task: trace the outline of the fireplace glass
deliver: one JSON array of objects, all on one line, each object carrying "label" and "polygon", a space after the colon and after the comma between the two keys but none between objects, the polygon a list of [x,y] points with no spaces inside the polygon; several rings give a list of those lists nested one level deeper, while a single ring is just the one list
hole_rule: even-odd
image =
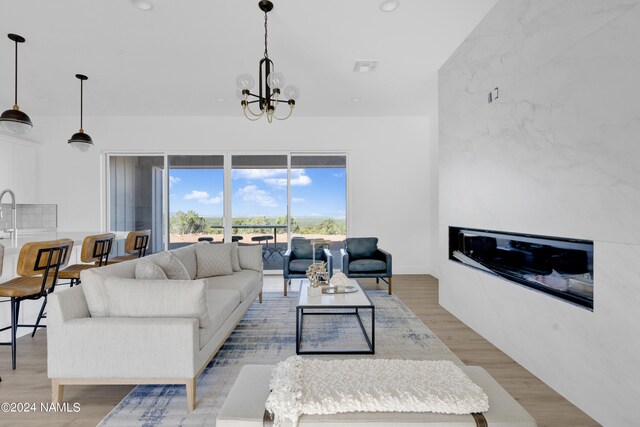
[{"label": "fireplace glass", "polygon": [[594,282],[593,277],[593,241],[554,237],[455,227],[449,227],[449,259],[465,265],[503,278],[507,280],[550,295],[593,311]]}]

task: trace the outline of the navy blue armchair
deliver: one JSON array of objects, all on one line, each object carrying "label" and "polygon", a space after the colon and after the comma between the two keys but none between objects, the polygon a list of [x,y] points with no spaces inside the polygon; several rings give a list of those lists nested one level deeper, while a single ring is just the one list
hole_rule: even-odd
[{"label": "navy blue armchair", "polygon": [[[283,275],[284,277],[284,296],[287,296],[287,291],[291,278],[306,278],[306,271],[313,262],[313,249],[310,240],[299,237],[295,237],[291,239],[291,247],[284,255]],[[333,262],[331,253],[328,249],[324,249],[320,247],[316,247],[315,261],[318,262],[324,261],[327,265],[327,271],[330,278],[333,274]]]},{"label": "navy blue armchair", "polygon": [[378,238],[372,237],[363,237],[361,238],[347,238],[344,243],[344,249],[341,249],[342,259],[342,271],[348,278],[375,278],[378,284],[380,279],[388,284],[388,293],[392,294],[392,256],[387,252],[377,247]]}]

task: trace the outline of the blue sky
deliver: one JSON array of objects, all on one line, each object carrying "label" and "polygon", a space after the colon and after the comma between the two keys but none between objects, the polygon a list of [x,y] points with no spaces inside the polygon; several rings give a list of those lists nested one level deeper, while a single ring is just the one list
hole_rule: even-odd
[{"label": "blue sky", "polygon": [[[346,213],[346,173],[344,168],[312,168],[310,169],[291,169],[291,180],[292,217],[316,216],[344,218]],[[240,217],[261,215],[272,216],[285,216],[287,211],[287,175],[285,169],[235,169],[233,173],[232,187],[233,191],[232,199],[233,217]],[[170,212],[193,210],[204,216],[223,216],[223,179],[224,173],[222,169],[172,169],[170,175]]]}]

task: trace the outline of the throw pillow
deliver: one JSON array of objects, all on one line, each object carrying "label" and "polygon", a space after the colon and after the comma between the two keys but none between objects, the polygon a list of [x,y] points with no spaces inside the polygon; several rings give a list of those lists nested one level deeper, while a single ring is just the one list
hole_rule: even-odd
[{"label": "throw pillow", "polygon": [[230,245],[202,243],[196,245],[196,250],[197,268],[196,279],[218,276],[231,275],[233,271],[231,259],[231,251],[232,247]]},{"label": "throw pillow", "polygon": [[230,245],[231,247],[231,262],[233,271],[236,272],[241,271],[238,252],[238,244],[237,242],[234,242],[230,243],[225,243],[225,245]]},{"label": "throw pillow", "polygon": [[240,267],[243,269],[247,269],[262,272],[263,270],[262,247],[261,245],[249,245],[247,246],[242,246],[238,248],[239,259]]},{"label": "throw pillow", "polygon": [[207,296],[206,291],[207,287],[205,280],[192,281],[142,280],[111,277],[105,281],[105,295],[106,317],[153,318],[198,318],[200,328],[206,328],[210,322],[208,311]]},{"label": "throw pillow", "polygon": [[144,258],[139,260],[136,264],[135,271],[135,278],[142,280],[167,280],[167,276],[162,269],[152,261]]},{"label": "throw pillow", "polygon": [[180,260],[170,252],[165,251],[153,256],[152,261],[159,266],[170,280],[189,280],[191,279],[187,270]]}]

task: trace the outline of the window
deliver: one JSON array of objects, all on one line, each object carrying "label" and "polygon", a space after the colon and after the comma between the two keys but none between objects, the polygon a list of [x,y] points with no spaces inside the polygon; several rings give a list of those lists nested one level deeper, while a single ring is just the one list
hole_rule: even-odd
[{"label": "window", "polygon": [[212,239],[217,242],[223,241],[224,237],[223,219],[224,215],[224,155],[203,155],[199,156],[177,155],[169,155],[168,158],[169,168],[169,245],[170,249],[195,243],[200,239]]},{"label": "window", "polygon": [[[347,234],[347,160],[344,154],[283,153],[279,154],[248,154],[184,155],[180,154],[132,155],[108,154],[106,158],[108,179],[107,222],[110,231],[151,230],[150,252],[162,251],[166,247],[171,249],[194,243],[202,239],[210,239],[214,242],[235,241],[242,245],[254,244],[263,246],[264,270],[281,270],[290,237],[319,238],[330,240],[335,259],[339,259],[339,250]],[[122,254],[124,244],[120,241],[117,254]]]}]

